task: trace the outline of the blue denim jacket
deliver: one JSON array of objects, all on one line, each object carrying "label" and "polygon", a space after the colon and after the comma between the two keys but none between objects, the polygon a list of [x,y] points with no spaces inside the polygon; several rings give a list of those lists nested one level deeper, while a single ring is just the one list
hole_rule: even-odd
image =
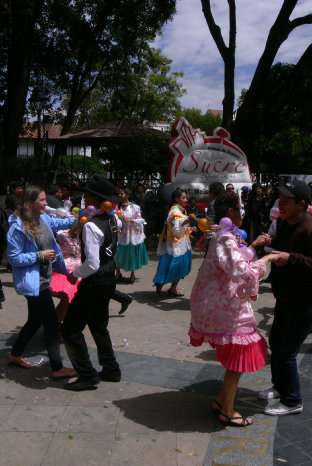
[{"label": "blue denim jacket", "polygon": [[[13,282],[15,289],[18,294],[29,296],[39,296],[40,277],[39,272],[39,263],[36,255],[38,248],[32,236],[24,231],[20,217],[12,215],[9,218],[9,230],[7,234],[7,254],[8,260],[12,267],[13,277]],[[63,219],[49,217],[47,214],[42,214],[40,217],[49,228],[52,233],[56,231],[69,229],[74,221],[74,217]],[[53,235],[52,249],[58,254],[57,259],[53,264],[53,270],[60,273],[67,275],[68,273],[66,269],[62,253],[60,248]]]}]

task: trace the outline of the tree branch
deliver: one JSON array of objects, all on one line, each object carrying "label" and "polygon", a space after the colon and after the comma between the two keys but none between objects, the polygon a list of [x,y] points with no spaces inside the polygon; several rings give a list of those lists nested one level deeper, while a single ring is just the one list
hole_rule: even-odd
[{"label": "tree branch", "polygon": [[301,17],[295,19],[290,22],[290,25],[289,32],[293,31],[296,28],[302,25],[307,24],[312,24],[312,14],[308,14],[308,15]]},{"label": "tree branch", "polygon": [[201,0],[202,6],[202,10],[204,14],[209,30],[212,36],[214,41],[216,44],[221,56],[224,60],[226,59],[227,49],[222,36],[220,27],[215,23],[212,13],[210,0]]}]

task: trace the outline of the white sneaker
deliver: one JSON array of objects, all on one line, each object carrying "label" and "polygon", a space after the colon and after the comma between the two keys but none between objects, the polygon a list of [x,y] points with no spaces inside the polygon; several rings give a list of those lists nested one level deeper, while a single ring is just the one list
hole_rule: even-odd
[{"label": "white sneaker", "polygon": [[260,399],[264,399],[266,400],[276,398],[280,398],[280,395],[278,391],[273,387],[270,388],[259,392],[258,393],[258,398]]},{"label": "white sneaker", "polygon": [[277,402],[273,405],[269,406],[269,405],[264,409],[264,413],[273,416],[293,414],[299,413],[303,411],[303,407],[302,405],[294,406],[287,406],[282,403],[280,402],[281,401]]}]

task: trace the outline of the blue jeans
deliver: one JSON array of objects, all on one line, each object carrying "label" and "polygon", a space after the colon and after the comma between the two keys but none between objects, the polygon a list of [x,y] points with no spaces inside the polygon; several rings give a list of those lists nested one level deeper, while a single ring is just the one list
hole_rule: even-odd
[{"label": "blue jeans", "polygon": [[269,340],[271,351],[271,364],[272,380],[274,388],[280,393],[282,403],[288,406],[297,406],[302,404],[300,392],[300,385],[297,367],[297,362],[296,358],[302,344],[311,330],[312,318],[312,308],[310,305],[297,302],[290,302],[277,300],[275,309],[274,320],[271,329]]},{"label": "blue jeans", "polygon": [[63,366],[60,354],[60,348],[57,317],[52,297],[49,288],[40,292],[38,296],[26,296],[28,307],[28,320],[21,330],[12,348],[11,354],[14,356],[19,356],[23,353],[24,349],[28,343],[42,325],[44,329],[44,341],[50,361],[52,371],[56,371],[62,368]]}]

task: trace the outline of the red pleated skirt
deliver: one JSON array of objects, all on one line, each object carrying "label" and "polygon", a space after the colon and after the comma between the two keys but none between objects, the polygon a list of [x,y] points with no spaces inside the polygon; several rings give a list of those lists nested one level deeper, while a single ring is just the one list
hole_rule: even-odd
[{"label": "red pleated skirt", "polygon": [[77,287],[81,279],[78,279],[75,285],[73,285],[67,280],[66,275],[54,272],[53,271],[52,276],[52,277],[49,288],[51,292],[57,293],[61,292],[66,294],[70,303],[72,300],[77,290]]},{"label": "red pleated skirt", "polygon": [[262,336],[259,341],[250,343],[246,345],[236,344],[231,343],[223,345],[216,344],[216,345],[210,342],[211,346],[216,348],[216,357],[226,369],[236,372],[251,372],[259,370],[264,366],[266,361],[267,345],[265,340]]}]

